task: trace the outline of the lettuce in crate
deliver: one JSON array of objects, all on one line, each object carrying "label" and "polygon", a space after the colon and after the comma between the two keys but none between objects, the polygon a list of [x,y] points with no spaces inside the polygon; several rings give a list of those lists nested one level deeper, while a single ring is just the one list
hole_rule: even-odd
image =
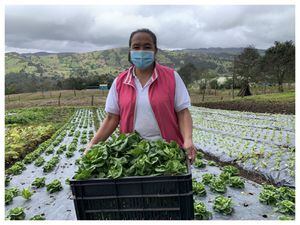
[{"label": "lettuce in crate", "polygon": [[82,156],[78,163],[78,169],[75,173],[74,179],[79,180],[84,180],[92,178],[111,178],[115,179],[120,177],[135,176],[162,175],[178,175],[187,173],[186,158],[185,152],[182,150],[176,142],[172,141],[168,144],[165,140],[149,141],[144,139],[136,132],[129,134],[122,134],[105,142],[101,142],[91,147],[87,154]]}]

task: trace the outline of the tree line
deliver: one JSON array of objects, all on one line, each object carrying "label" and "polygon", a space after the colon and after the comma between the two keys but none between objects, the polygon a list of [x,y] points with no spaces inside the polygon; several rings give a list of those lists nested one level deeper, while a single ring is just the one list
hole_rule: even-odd
[{"label": "tree line", "polygon": [[278,89],[281,93],[283,90],[283,82],[291,83],[295,82],[295,44],[291,41],[280,42],[276,41],[273,46],[267,49],[263,55],[259,54],[258,50],[253,46],[249,46],[244,49],[241,54],[235,56],[231,68],[230,68],[232,75],[221,87],[216,80],[217,74],[204,68],[196,68],[194,64],[189,63],[180,68],[179,73],[187,86],[193,83],[198,83],[200,89],[205,89],[208,84],[209,84],[211,88],[239,88],[241,89],[238,95],[242,96],[251,95],[250,84],[253,83],[264,85],[278,85]]},{"label": "tree line", "polygon": [[26,73],[23,71],[19,73],[12,73],[6,74],[5,79],[5,94],[13,94],[29,92],[45,91],[58,90],[79,90],[86,89],[90,87],[95,87],[102,83],[108,84],[109,88],[115,78],[111,74],[93,75],[85,75],[83,76],[80,74],[66,78],[59,77],[55,76],[51,77],[43,76],[39,76],[31,74]]}]

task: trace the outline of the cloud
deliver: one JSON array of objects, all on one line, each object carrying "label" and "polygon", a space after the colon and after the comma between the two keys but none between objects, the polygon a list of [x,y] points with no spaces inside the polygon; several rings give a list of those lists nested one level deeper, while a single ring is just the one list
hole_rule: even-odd
[{"label": "cloud", "polygon": [[116,47],[128,46],[128,40],[131,32],[139,28],[147,27],[155,32],[158,38],[158,47],[174,49],[181,48],[222,47],[243,47],[251,44],[259,48],[268,48],[276,41],[295,40],[295,6],[276,6],[249,6],[245,5],[237,6],[203,6],[199,5],[177,6],[148,6],[144,5],[140,6],[46,6],[16,6],[6,6],[5,15],[5,25],[6,51],[18,50],[23,51],[33,51],[37,50],[56,52],[83,52]]}]

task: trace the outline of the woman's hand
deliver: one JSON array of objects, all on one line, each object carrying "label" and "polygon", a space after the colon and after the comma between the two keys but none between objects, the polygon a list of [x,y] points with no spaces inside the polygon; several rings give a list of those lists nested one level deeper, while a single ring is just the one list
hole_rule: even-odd
[{"label": "woman's hand", "polygon": [[186,141],[185,143],[184,141],[183,147],[187,152],[188,157],[191,163],[192,165],[195,160],[197,154],[197,150],[192,141]]},{"label": "woman's hand", "polygon": [[195,160],[197,150],[193,143],[192,139],[193,127],[192,122],[192,118],[188,108],[187,108],[177,112],[178,120],[180,131],[182,135],[184,142],[183,146],[182,146],[187,152],[188,157],[191,163],[192,164]]},{"label": "woman's hand", "polygon": [[86,147],[84,152],[83,153],[85,156],[89,150],[92,146],[93,144],[90,142]]},{"label": "woman's hand", "polygon": [[105,119],[103,121],[100,127],[93,138],[87,146],[83,154],[85,155],[93,145],[98,143],[100,141],[104,141],[114,132],[117,127],[119,123],[120,118],[119,115],[111,114],[112,113],[107,113],[107,115]]}]

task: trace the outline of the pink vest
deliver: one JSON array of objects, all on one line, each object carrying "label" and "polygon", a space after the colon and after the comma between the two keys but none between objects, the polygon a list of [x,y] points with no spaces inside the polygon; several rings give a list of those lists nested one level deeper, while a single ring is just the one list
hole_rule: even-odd
[{"label": "pink vest", "polygon": [[[174,108],[175,88],[175,83],[174,70],[165,66],[160,65],[156,61],[154,72],[152,76],[153,81],[150,85],[148,94],[150,103],[159,127],[162,137],[168,142],[174,139],[182,148],[183,140],[179,127],[177,115]],[[118,75],[116,86],[118,97],[120,113],[120,133],[129,133],[133,132],[134,126],[134,119],[136,99],[136,94],[134,78],[133,79],[132,71],[134,67],[132,67]]]}]

